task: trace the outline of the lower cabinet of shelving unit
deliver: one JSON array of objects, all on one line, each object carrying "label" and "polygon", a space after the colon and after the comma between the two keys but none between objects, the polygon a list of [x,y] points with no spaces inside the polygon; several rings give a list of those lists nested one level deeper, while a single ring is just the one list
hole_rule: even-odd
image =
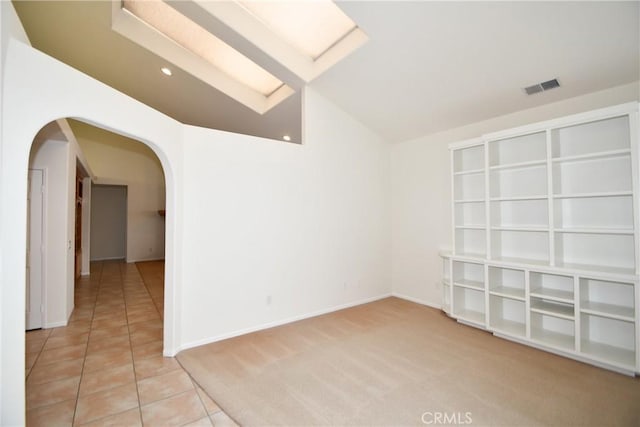
[{"label": "lower cabinet of shelving unit", "polygon": [[636,357],[635,326],[633,322],[620,320],[589,314],[582,313],[581,316],[581,353],[595,358],[604,362],[610,362],[627,368],[633,370],[636,363]]},{"label": "lower cabinet of shelving unit", "polygon": [[490,308],[489,325],[490,329],[503,333],[520,337],[526,337],[526,314],[524,301],[517,300],[500,296],[490,295]]},{"label": "lower cabinet of shelving unit", "polygon": [[454,286],[453,292],[454,294],[452,308],[453,306],[453,316],[462,320],[481,325],[485,325],[485,310],[484,291],[468,288],[466,287]]},{"label": "lower cabinet of shelving unit", "polygon": [[539,313],[531,312],[531,339],[541,344],[562,350],[575,351],[575,321]]}]

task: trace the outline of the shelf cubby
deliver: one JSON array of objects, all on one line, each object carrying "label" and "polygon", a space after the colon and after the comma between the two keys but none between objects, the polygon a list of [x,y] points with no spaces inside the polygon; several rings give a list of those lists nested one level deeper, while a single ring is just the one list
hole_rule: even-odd
[{"label": "shelf cubby", "polygon": [[489,167],[496,167],[514,165],[525,166],[533,162],[546,160],[546,136],[544,131],[531,134],[523,135],[489,142]]},{"label": "shelf cubby", "polygon": [[553,164],[553,193],[557,194],[612,193],[632,190],[631,155],[622,156],[601,158],[580,162],[558,162]]},{"label": "shelf cubby", "polygon": [[567,319],[536,312],[531,312],[531,339],[545,345],[564,350],[575,351],[575,321]]},{"label": "shelf cubby", "polygon": [[634,226],[633,209],[633,199],[631,195],[626,196],[608,197],[570,198],[559,199],[554,202],[554,226],[560,229],[590,229],[633,230]]},{"label": "shelf cubby", "polygon": [[484,170],[484,145],[476,145],[459,149],[458,149],[453,152],[453,160],[454,174],[463,173],[474,173],[475,171]]},{"label": "shelf cubby", "polygon": [[526,335],[526,309],[524,301],[516,300],[495,295],[490,295],[489,305],[490,305],[489,327],[494,330],[511,335],[523,337]]},{"label": "shelf cubby", "polygon": [[582,277],[579,279],[580,293],[580,306],[581,312],[630,322],[634,321],[636,313],[635,302],[635,287],[634,283],[628,283]]},{"label": "shelf cubby", "polygon": [[476,173],[472,174],[454,175],[454,190],[455,198],[459,200],[471,200],[482,199],[485,197],[485,193],[484,186],[485,188],[484,173]]},{"label": "shelf cubby", "polygon": [[485,227],[486,223],[485,218],[485,202],[477,202],[475,203],[458,203],[454,205],[455,216],[454,218],[456,227],[463,226],[470,226]]},{"label": "shelf cubby", "polygon": [[480,325],[485,325],[485,300],[484,291],[460,286],[454,286],[453,291],[453,314],[460,319]]},{"label": "shelf cubby", "polygon": [[524,228],[548,228],[549,224],[548,209],[548,202],[546,198],[537,200],[514,200],[492,201],[490,203],[491,228],[496,228],[503,227]]},{"label": "shelf cubby", "polygon": [[574,278],[571,276],[560,275],[540,272],[530,272],[530,292],[531,296],[540,298],[569,303],[573,303],[574,299]]},{"label": "shelf cubby", "polygon": [[523,199],[530,198],[537,198],[547,194],[547,179],[546,164],[541,164],[534,167],[530,167],[518,169],[507,169],[491,170],[489,175],[490,181],[490,197],[493,199],[498,199],[519,198]]},{"label": "shelf cubby", "polygon": [[544,264],[549,263],[549,233],[545,231],[500,230],[495,230],[491,229],[491,253],[492,259],[499,260],[506,260],[518,258],[525,259]]},{"label": "shelf cubby", "polygon": [[573,266],[580,269],[591,270],[599,270],[613,272],[615,270],[632,272],[635,268],[635,257],[634,238],[633,234],[620,234],[616,233],[606,234],[568,232],[557,232],[555,236],[555,254],[557,266]]},{"label": "shelf cubby", "polygon": [[524,301],[525,297],[525,275],[524,271],[515,269],[493,266],[488,266],[488,277],[489,291],[491,295],[495,295],[504,298],[514,299]]},{"label": "shelf cubby", "polygon": [[552,157],[557,158],[586,155],[612,151],[630,149],[629,117],[626,114],[621,116],[588,122],[576,125],[558,128],[552,131]]},{"label": "shelf cubby", "polygon": [[457,255],[463,255],[478,258],[484,258],[486,255],[486,232],[482,229],[473,229],[457,228],[455,231],[455,251]]},{"label": "shelf cubby", "polygon": [[634,322],[626,321],[604,317],[587,313],[581,313],[581,352],[592,356],[607,362],[612,362],[633,369],[636,363],[636,334]]},{"label": "shelf cubby", "polygon": [[453,261],[453,284],[456,286],[466,287],[483,291],[485,287],[484,282],[484,266],[479,263],[457,261]]}]

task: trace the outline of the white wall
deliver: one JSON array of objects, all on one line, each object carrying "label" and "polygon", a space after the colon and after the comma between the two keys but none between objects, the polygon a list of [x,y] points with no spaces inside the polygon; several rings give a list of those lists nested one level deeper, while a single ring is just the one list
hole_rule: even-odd
[{"label": "white wall", "polygon": [[448,143],[473,138],[491,132],[626,102],[640,100],[639,83],[618,87],[519,112],[393,145],[391,150],[392,270],[393,293],[435,307],[441,307],[441,287],[442,263],[437,253],[441,250],[451,248],[451,217],[450,206],[451,188]]},{"label": "white wall", "polygon": [[158,210],[165,209],[165,182],[162,167],[157,157],[150,148],[139,142],[99,129],[92,129],[84,124],[74,124],[73,128],[79,143],[95,176],[95,184],[107,184],[126,185],[128,193],[127,214],[127,237],[126,256],[127,262],[164,259],[165,251],[165,219],[158,214]]},{"label": "white wall", "polygon": [[45,191],[44,206],[44,234],[45,254],[43,264],[43,279],[45,310],[43,324],[45,328],[65,325],[73,305],[73,300],[69,308],[67,299],[68,275],[68,261],[70,257],[73,262],[73,254],[68,247],[68,223],[67,219],[73,212],[69,207],[68,181],[69,161],[69,144],[65,141],[45,140],[47,141],[35,141],[32,154],[31,168],[44,170]]},{"label": "white wall", "polygon": [[[0,424],[4,425],[15,424],[23,418],[14,416],[24,407],[23,400],[24,393],[20,394],[23,389],[19,384],[17,392],[13,387],[23,376],[23,371],[19,370],[20,363],[24,358],[24,339],[20,339],[24,331],[16,330],[14,322],[22,307],[19,292],[24,293],[24,288],[5,289],[4,282],[0,284],[0,349],[15,348],[13,352],[0,351]],[[11,3],[0,1],[0,102],[4,104],[5,94],[5,68],[9,43],[13,40],[19,40],[28,43],[28,39]],[[3,182],[5,178],[0,171],[0,198],[3,202],[0,207],[0,277],[5,280],[4,259],[8,257],[5,252],[12,249],[7,244],[6,227],[12,227],[5,220],[6,216],[5,211],[10,208],[6,202]],[[4,121],[4,111],[0,111],[0,148],[5,134]],[[4,150],[0,149],[0,164],[4,164],[5,155]]]},{"label": "white wall", "polygon": [[[75,232],[75,188],[77,164],[89,171],[79,146],[73,137],[68,137],[63,130],[65,122],[56,121],[48,124],[35,137],[30,151],[29,168],[44,170],[45,193],[44,206],[44,231],[43,242],[45,246],[43,262],[44,272],[43,276],[44,300],[45,309],[43,321],[43,327],[48,328],[66,325],[74,307],[75,254],[74,250]],[[83,255],[88,255],[88,250],[83,246]],[[88,202],[84,207],[91,208]]]},{"label": "white wall", "polygon": [[389,206],[389,147],[380,138],[309,89],[305,97],[305,142],[303,146],[192,127],[185,127],[184,221],[182,328],[183,348],[351,304],[387,295],[390,289],[389,260],[390,229]]}]

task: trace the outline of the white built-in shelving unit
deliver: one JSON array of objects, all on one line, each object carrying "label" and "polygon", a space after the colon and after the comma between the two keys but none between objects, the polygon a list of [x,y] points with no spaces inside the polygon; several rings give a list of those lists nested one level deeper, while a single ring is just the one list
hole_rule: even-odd
[{"label": "white built-in shelving unit", "polygon": [[489,330],[497,335],[629,374],[640,373],[640,325],[638,313],[640,269],[638,143],[639,136],[638,103],[630,103],[499,132],[450,145],[452,178],[453,252],[443,254],[443,311],[462,322]]}]

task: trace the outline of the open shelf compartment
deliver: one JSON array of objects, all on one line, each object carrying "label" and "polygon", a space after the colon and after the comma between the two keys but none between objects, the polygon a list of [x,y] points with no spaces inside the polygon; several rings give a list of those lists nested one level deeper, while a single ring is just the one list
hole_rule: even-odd
[{"label": "open shelf compartment", "polygon": [[617,150],[630,149],[630,136],[629,117],[625,115],[616,117],[599,120],[576,125],[558,128],[552,131],[552,156],[555,158],[560,158],[577,156]]},{"label": "open shelf compartment", "polygon": [[547,315],[541,313],[531,312],[531,339],[548,346],[564,350],[575,351],[575,321]]},{"label": "open shelf compartment", "polygon": [[530,272],[530,292],[531,296],[551,300],[568,303],[573,303],[574,299],[574,280],[573,276],[568,276],[539,272]]},{"label": "open shelf compartment", "polygon": [[497,260],[507,260],[516,258],[530,260],[534,263],[544,264],[548,264],[549,260],[549,233],[545,231],[498,230],[491,230],[491,258]]},{"label": "open shelf compartment", "polygon": [[495,295],[490,295],[489,304],[490,304],[489,313],[489,325],[490,329],[507,334],[522,337],[526,337],[526,309],[524,301],[516,300]]},{"label": "open shelf compartment", "polygon": [[547,194],[547,179],[546,164],[541,164],[535,167],[530,167],[519,169],[507,169],[491,170],[489,175],[490,195],[491,198],[507,198],[538,197]]},{"label": "open shelf compartment", "polygon": [[457,228],[455,231],[455,251],[456,255],[484,258],[486,255],[486,231],[482,229],[471,229]]},{"label": "open shelf compartment", "polygon": [[635,351],[636,345],[636,338],[635,323],[627,321],[618,320],[586,313],[581,313],[581,352],[597,358],[608,363],[612,363],[632,369],[635,369],[636,361],[636,355]]},{"label": "open shelf compartment", "polygon": [[456,227],[461,226],[470,226],[485,227],[486,223],[485,218],[485,202],[470,202],[468,203],[456,203],[454,207],[455,214],[454,223]]},{"label": "open shelf compartment", "polygon": [[514,269],[494,266],[488,266],[488,276],[489,290],[490,294],[506,298],[515,299],[524,301],[525,297],[525,274],[523,270]]},{"label": "open shelf compartment", "polygon": [[453,291],[453,315],[457,318],[469,322],[483,326],[485,325],[485,298],[484,291],[482,291],[465,287],[454,286]]},{"label": "open shelf compartment", "polygon": [[537,161],[544,161],[546,158],[546,136],[545,132],[535,132],[537,133],[528,134],[489,142],[489,167],[512,165],[525,164]]},{"label": "open shelf compartment", "polygon": [[635,262],[635,254],[634,235],[628,234],[577,233],[555,233],[555,254],[557,266],[574,267],[578,269],[592,270],[615,273],[620,272],[633,273],[636,267]]},{"label": "open shelf compartment", "polygon": [[514,200],[492,201],[490,203],[491,227],[509,228],[508,227],[525,229],[530,228],[549,228],[548,203],[547,199],[538,199],[536,200]]},{"label": "open shelf compartment", "polygon": [[633,199],[631,195],[626,196],[602,197],[561,198],[554,201],[554,224],[557,229],[563,229],[570,230],[574,229],[629,230],[633,230],[634,226],[633,207]]},{"label": "open shelf compartment", "polygon": [[581,312],[606,317],[633,322],[636,318],[635,297],[635,287],[634,283],[615,282],[582,277],[579,282],[580,284],[580,306]]},{"label": "open shelf compartment", "polygon": [[454,173],[462,173],[472,171],[476,171],[484,169],[484,145],[474,145],[474,146],[453,150]]},{"label": "open shelf compartment", "polygon": [[484,284],[484,268],[483,264],[477,263],[458,261],[453,261],[453,284],[457,286],[462,286],[483,291],[485,287]]}]

